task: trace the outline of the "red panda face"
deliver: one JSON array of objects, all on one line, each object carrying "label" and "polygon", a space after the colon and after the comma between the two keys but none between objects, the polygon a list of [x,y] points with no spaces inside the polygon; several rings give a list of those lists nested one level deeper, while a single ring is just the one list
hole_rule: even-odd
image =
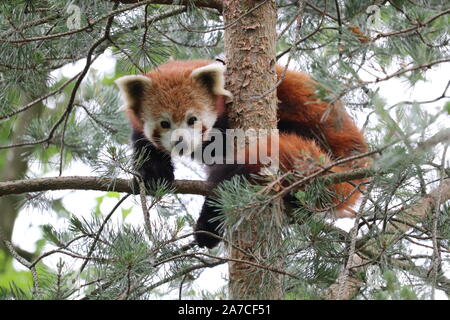
[{"label": "red panda face", "polygon": [[164,93],[162,94],[154,95],[144,102],[142,118],[143,120],[143,131],[145,135],[155,146],[178,155],[181,154],[186,155],[190,154],[195,150],[202,147],[203,142],[208,139],[209,133],[216,121],[219,113],[215,110],[214,97],[205,92],[200,96],[201,89],[188,92],[182,92],[184,88],[177,86],[173,86],[169,90],[159,91]]},{"label": "red panda face", "polygon": [[219,115],[223,112],[223,108],[218,107],[218,101],[223,103],[223,96],[231,97],[230,93],[224,89],[223,74],[225,70],[224,65],[210,64],[206,61],[173,61],[164,65],[144,76],[126,76],[116,80],[125,100],[125,109],[135,130],[142,131],[145,135],[156,147],[176,155],[187,155],[202,147],[204,141],[209,140],[209,134]]}]

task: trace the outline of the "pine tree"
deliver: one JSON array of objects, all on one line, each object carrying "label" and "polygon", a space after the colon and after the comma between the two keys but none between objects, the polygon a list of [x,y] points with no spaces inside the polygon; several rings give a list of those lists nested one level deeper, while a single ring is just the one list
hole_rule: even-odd
[{"label": "pine tree", "polygon": [[[94,1],[0,1],[0,240],[0,297],[23,299],[147,299],[156,297],[322,299],[435,299],[438,291],[449,295],[450,197],[449,167],[447,149],[450,138],[448,80],[436,78],[435,70],[443,70],[450,62],[448,31],[450,7],[447,1],[301,1],[227,1],[207,0],[175,1],[100,0]],[[245,74],[254,80],[242,87],[260,100],[244,94],[232,105],[231,114],[235,127],[275,128],[275,63],[310,73],[317,82],[316,95],[331,106],[340,99],[362,126],[371,151],[354,157],[370,157],[370,164],[365,168],[310,177],[295,173],[285,178],[305,182],[293,190],[272,188],[274,179],[257,186],[238,176],[213,190],[202,180],[177,180],[173,187],[161,182],[151,195],[130,182],[135,178],[129,142],[129,126],[124,116],[117,112],[120,102],[113,80],[125,74],[143,73],[169,59],[214,58],[225,52],[227,67],[227,86],[236,93]],[[210,251],[197,248],[191,237],[196,214],[193,196],[213,193],[225,219],[225,240],[219,248]],[[42,238],[32,253],[11,242],[16,218],[25,207],[42,216],[56,215],[65,223],[42,226]],[[332,217],[335,206],[328,185],[358,179],[364,182],[353,185],[362,195],[349,231]],[[395,87],[400,79],[413,89],[431,81],[440,88],[440,94],[422,100],[400,101],[379,91],[388,83]],[[225,287],[213,292],[198,291],[196,279],[206,270],[228,263],[230,268],[230,294]],[[91,212],[70,211],[58,190],[103,190]],[[84,164],[95,176],[66,176],[72,164]],[[291,191],[300,206],[294,210],[284,207],[280,197]],[[95,67],[95,63],[107,55],[115,66],[106,74]],[[140,222],[132,225],[125,217],[135,208],[140,210]],[[245,243],[241,234],[250,231],[260,243]],[[20,262],[29,272],[15,271],[11,258]],[[248,37],[248,30],[263,32],[260,37]],[[79,71],[66,77],[67,66]],[[201,170],[195,167],[191,170],[201,176]],[[273,76],[262,80],[264,72]],[[268,43],[257,42],[266,36]],[[259,108],[265,110],[258,119]]]}]

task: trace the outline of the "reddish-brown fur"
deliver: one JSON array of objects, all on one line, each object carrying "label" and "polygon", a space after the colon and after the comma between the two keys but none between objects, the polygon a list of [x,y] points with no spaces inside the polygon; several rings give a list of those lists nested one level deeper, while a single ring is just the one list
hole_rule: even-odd
[{"label": "reddish-brown fur", "polygon": [[143,100],[137,109],[128,109],[127,114],[134,129],[139,131],[143,131],[143,115],[146,111],[153,116],[157,116],[163,112],[167,112],[171,114],[175,122],[181,122],[187,107],[194,109],[202,107],[206,105],[216,106],[217,112],[224,113],[224,99],[221,97],[217,99],[211,97],[206,89],[200,84],[189,77],[193,70],[211,63],[211,61],[205,60],[194,60],[192,61],[171,61],[156,68],[145,75],[153,80],[149,89],[148,88]]},{"label": "reddish-brown fur", "polygon": [[[303,73],[288,70],[285,74],[285,78],[278,87],[277,94],[279,100],[278,111],[279,120],[294,122],[298,125],[313,130],[326,141],[327,149],[319,148],[313,140],[305,139],[296,135],[280,135],[280,161],[285,169],[293,169],[293,164],[303,162],[307,154],[318,163],[321,158],[326,160],[321,166],[327,166],[334,160],[350,157],[367,151],[367,146],[361,132],[356,126],[351,118],[345,111],[339,102],[334,105],[328,115],[322,120],[325,112],[329,110],[329,105],[316,97],[314,93],[316,84],[309,76]],[[334,185],[330,187],[340,198],[336,200],[339,217],[349,215],[343,211],[348,209],[355,203],[359,196],[360,192],[355,192],[353,184],[362,182],[358,181],[346,182]],[[333,166],[331,172],[341,172],[354,168],[366,166],[366,162],[362,160],[348,162],[340,166]],[[277,65],[277,73],[279,77],[283,75],[284,67]],[[303,155],[299,154],[303,150]]]},{"label": "reddish-brown fur", "polygon": [[[331,150],[333,157],[338,158],[348,157],[357,153],[365,152],[367,148],[362,134],[348,114],[343,109],[340,103],[336,103],[331,110],[330,114],[322,121],[325,111],[329,108],[328,104],[320,100],[315,96],[314,92],[316,84],[309,76],[303,73],[288,70],[285,75],[284,79],[279,86],[277,90],[277,95],[279,100],[278,113],[279,119],[298,123],[298,125],[313,130],[319,129],[324,136],[327,143]],[[279,76],[283,73],[284,68],[281,66],[277,66],[277,72]]]},{"label": "reddish-brown fur", "polygon": [[[279,138],[280,158],[281,167],[286,170],[298,169],[310,174],[317,171],[322,166],[327,166],[337,159],[345,158],[356,154],[365,152],[367,148],[362,134],[340,104],[336,103],[327,117],[322,121],[325,112],[330,111],[328,104],[318,99],[315,94],[316,83],[307,75],[301,72],[287,71],[277,90],[277,95],[279,100],[278,113],[279,121],[287,121],[293,123],[300,128],[306,129],[314,133],[324,143],[319,145],[316,141],[293,133],[282,133]],[[213,61],[203,60],[192,61],[172,61],[157,68],[145,75],[153,79],[149,90],[150,94],[145,95],[141,110],[136,113],[129,111],[128,115],[135,130],[142,131],[142,112],[149,112],[154,116],[164,112],[169,112],[175,120],[182,119],[187,108],[194,108],[206,105],[214,106],[219,115],[225,111],[224,104],[224,96],[214,97],[200,84],[188,77],[194,69],[210,64]],[[355,188],[349,181],[329,187],[341,198],[336,200],[338,209],[345,210],[355,203],[358,197],[358,191],[351,195]],[[332,167],[331,172],[341,172],[351,168],[365,166],[364,162],[354,161],[341,166]],[[250,172],[257,172],[261,166],[248,166]],[[277,71],[279,78],[283,73],[284,67],[277,65]],[[346,215],[341,211],[340,216]],[[348,197],[344,202],[340,201]]]},{"label": "reddish-brown fur", "polygon": [[[333,161],[327,153],[312,140],[306,139],[293,134],[280,134],[280,167],[286,170],[294,170],[300,173],[305,177],[333,164]],[[351,181],[333,185],[328,188],[338,196],[333,200],[336,205],[336,209],[338,209],[337,216],[348,216],[350,212],[343,212],[351,207],[359,197],[359,192],[355,192],[354,187],[352,183],[358,183],[362,181]],[[350,170],[351,162],[344,165],[331,167],[327,173],[334,172],[340,172]],[[358,165],[352,164],[356,167]]]},{"label": "reddish-brown fur", "polygon": [[[356,161],[346,163],[340,166],[333,166],[333,158],[327,153],[313,140],[302,137],[295,134],[285,133],[279,133],[279,161],[280,169],[285,172],[291,171],[302,174],[299,180],[315,173],[324,168],[329,168],[324,173],[335,173],[349,170],[366,165],[364,161],[360,162]],[[351,216],[353,212],[350,208],[357,200],[360,194],[355,188],[354,184],[362,182],[362,179],[350,182],[346,182],[329,186],[329,190],[333,191],[337,197],[333,199],[336,209],[338,210],[336,215],[339,217]],[[260,148],[244,149],[240,155],[247,160],[251,157],[259,160],[261,146],[263,146],[266,139],[262,139],[262,144],[257,146]],[[247,165],[249,173],[257,175],[263,166],[259,164]],[[292,179],[286,179],[279,182],[287,188],[292,180]],[[269,150],[267,154],[272,157]],[[301,185],[299,189],[304,188]],[[270,150],[270,142],[268,149]]]},{"label": "reddish-brown fur", "polygon": [[172,61],[166,64],[160,66],[147,74],[152,80],[152,85],[150,89],[152,94],[147,96],[147,104],[152,107],[148,109],[154,115],[164,112],[169,112],[172,116],[175,122],[181,121],[187,108],[199,108],[205,105],[214,105],[215,101],[204,87],[189,77],[193,70],[211,63],[211,61],[203,60],[196,60],[192,61]]}]

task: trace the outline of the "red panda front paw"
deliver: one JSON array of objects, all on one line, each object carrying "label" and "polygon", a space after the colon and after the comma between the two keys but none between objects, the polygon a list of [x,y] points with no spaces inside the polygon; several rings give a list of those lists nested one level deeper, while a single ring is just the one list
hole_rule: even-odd
[{"label": "red panda front paw", "polygon": [[[147,190],[151,192],[156,190],[162,187],[171,187],[175,179],[172,167],[163,166],[155,164],[156,165],[148,166],[148,165],[143,168],[139,169],[138,172],[143,180],[144,183]],[[138,179],[134,179],[134,184],[140,185],[137,180]],[[136,189],[139,190],[139,188]]]}]

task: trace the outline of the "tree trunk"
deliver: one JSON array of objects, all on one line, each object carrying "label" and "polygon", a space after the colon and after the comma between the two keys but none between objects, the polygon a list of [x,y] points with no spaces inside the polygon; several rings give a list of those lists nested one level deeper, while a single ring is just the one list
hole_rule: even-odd
[{"label": "tree trunk", "polygon": [[[23,155],[32,150],[33,146],[29,147],[15,148],[3,151],[7,153],[7,159],[0,175],[0,181],[9,181],[22,178],[26,173],[28,169],[28,157]],[[15,221],[18,215],[20,208],[19,204],[23,196],[21,195],[12,195],[8,196],[0,197],[0,206],[1,210],[0,219],[0,230],[7,241],[11,241],[12,235],[14,228]],[[11,140],[13,144],[21,142],[30,122],[41,114],[43,107],[42,102],[39,102],[39,105],[35,105],[30,109],[20,114],[14,126],[14,129]],[[23,250],[16,248],[20,255],[29,260],[32,260],[32,254]],[[24,105],[32,98],[26,97],[25,99],[26,94],[22,92],[22,99],[20,100]],[[0,241],[0,249],[5,249],[2,241]],[[6,249],[5,252],[9,253]]]},{"label": "tree trunk", "polygon": [[[234,95],[233,105],[228,109],[231,128],[245,129],[277,129],[277,101],[275,88],[277,79],[275,70],[276,60],[276,24],[277,14],[275,1],[233,0],[224,1],[224,20],[226,25],[232,24],[225,31],[225,51],[227,62],[227,87]],[[262,209],[256,214],[250,214],[243,210],[236,213],[244,218],[237,228],[229,234],[229,241],[242,250],[230,247],[230,254],[233,261],[229,263],[229,290],[231,299],[282,299],[284,294],[282,276],[278,273],[249,264],[237,262],[235,260],[244,260],[278,269],[282,269],[282,258],[280,258],[282,217],[281,202],[276,200],[271,206]]]}]

